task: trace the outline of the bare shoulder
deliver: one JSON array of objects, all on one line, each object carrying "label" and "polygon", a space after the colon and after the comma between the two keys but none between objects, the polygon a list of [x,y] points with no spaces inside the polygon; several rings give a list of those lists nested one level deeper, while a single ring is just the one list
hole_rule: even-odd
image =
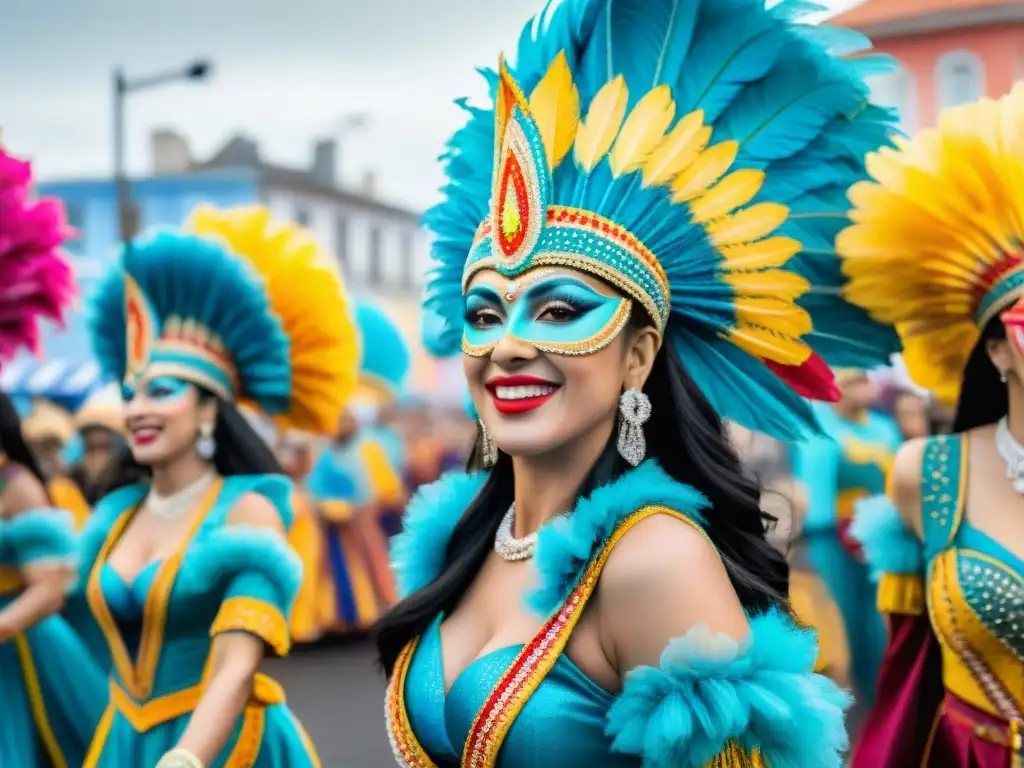
[{"label": "bare shoulder", "polygon": [[227,523],[231,526],[239,525],[267,529],[284,534],[284,526],[279,512],[267,498],[257,493],[250,492],[242,495],[233,506],[228,516]]},{"label": "bare shoulder", "polygon": [[919,438],[907,442],[897,451],[891,471],[889,492],[892,500],[905,524],[915,532],[918,536],[922,536],[921,510],[921,476],[925,451],[928,442],[926,438]]},{"label": "bare shoulder", "polygon": [[657,665],[662,652],[671,640],[682,636],[697,625],[704,624],[714,633],[725,633],[739,640],[746,636],[749,625],[718,552],[699,527],[670,515],[658,514],[642,520],[626,533],[613,549],[601,577],[599,600],[602,630],[620,673],[641,665]]},{"label": "bare shoulder", "polygon": [[5,510],[8,516],[14,516],[28,510],[50,506],[50,502],[44,486],[27,468],[17,465],[10,472],[9,478],[0,498],[0,509]]}]

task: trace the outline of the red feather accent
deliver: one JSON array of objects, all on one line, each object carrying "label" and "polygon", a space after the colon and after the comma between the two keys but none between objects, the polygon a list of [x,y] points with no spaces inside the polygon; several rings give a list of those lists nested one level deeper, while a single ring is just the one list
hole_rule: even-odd
[{"label": "red feather accent", "polygon": [[839,400],[841,393],[836,384],[833,372],[821,357],[817,353],[813,353],[801,366],[788,366],[769,361],[764,361],[767,366],[785,383],[795,392],[803,397],[813,400],[827,402],[835,402]]}]

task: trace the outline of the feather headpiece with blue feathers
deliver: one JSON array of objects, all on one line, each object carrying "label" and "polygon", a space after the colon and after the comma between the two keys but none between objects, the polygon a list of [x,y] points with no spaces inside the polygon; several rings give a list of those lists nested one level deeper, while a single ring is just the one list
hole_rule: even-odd
[{"label": "feather headpiece with blue feathers", "polygon": [[436,355],[487,353],[467,342],[464,332],[464,290],[477,272],[491,269],[516,282],[536,268],[567,267],[585,272],[615,287],[626,299],[607,331],[618,332],[634,309],[642,308],[683,361],[687,371],[724,417],[783,439],[798,438],[815,419],[803,397],[832,400],[836,393],[828,365],[864,367],[885,363],[898,346],[893,334],[838,296],[843,280],[833,240],[847,222],[846,190],[865,176],[863,154],[890,142],[892,114],[870,104],[863,78],[890,68],[886,58],[867,54],[846,61],[835,54],[863,51],[871,45],[858,33],[801,23],[816,4],[790,0],[768,10],[760,0],[552,0],[521,34],[516,64],[486,71],[494,106],[484,109],[458,102],[470,114],[467,124],[453,136],[442,159],[448,176],[444,200],[425,217],[436,237],[425,303],[424,343]]},{"label": "feather headpiece with blue feathers", "polygon": [[133,387],[146,378],[169,375],[195,384],[226,400],[252,403],[283,426],[326,435],[335,431],[341,411],[356,385],[358,339],[344,287],[336,266],[306,231],[288,222],[273,220],[265,207],[253,206],[220,211],[205,205],[196,211],[188,225],[195,235],[164,230],[132,243],[123,250],[121,266],[106,277],[93,300],[90,327],[96,354],[107,375]]},{"label": "feather headpiece with blue feathers", "polygon": [[361,339],[361,354],[359,370],[360,388],[361,393],[378,404],[394,402],[402,393],[411,368],[411,353],[398,324],[380,307],[363,299],[357,303],[355,309],[355,320]]}]

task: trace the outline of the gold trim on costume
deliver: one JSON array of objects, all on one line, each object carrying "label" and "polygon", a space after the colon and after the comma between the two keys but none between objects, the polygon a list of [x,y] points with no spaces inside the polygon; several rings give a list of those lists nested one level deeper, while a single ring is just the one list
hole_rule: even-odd
[{"label": "gold trim on costume", "polygon": [[14,640],[16,649],[19,656],[33,718],[37,728],[40,739],[53,764],[53,768],[69,768],[69,764],[60,747],[48,718],[41,686],[29,643],[25,635],[18,635]]},{"label": "gold trim on costume", "polygon": [[225,632],[244,632],[258,637],[271,647],[278,656],[283,657],[287,655],[291,647],[291,642],[288,623],[281,611],[274,605],[258,598],[236,595],[223,603],[210,630],[210,638]]}]

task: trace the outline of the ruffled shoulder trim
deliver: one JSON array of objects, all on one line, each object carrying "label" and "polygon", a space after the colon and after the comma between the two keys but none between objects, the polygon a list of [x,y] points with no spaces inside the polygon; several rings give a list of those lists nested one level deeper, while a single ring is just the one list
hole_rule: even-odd
[{"label": "ruffled shoulder trim", "polygon": [[282,524],[285,530],[289,530],[294,520],[293,494],[294,486],[290,479],[280,475],[259,475],[231,476],[225,478],[219,501],[224,504],[224,515],[226,516],[237,501],[247,493],[255,493],[267,499],[278,512]]},{"label": "ruffled shoulder trim", "polygon": [[880,495],[858,501],[854,508],[854,518],[850,528],[850,535],[861,544],[867,560],[876,578],[883,573],[914,575],[922,574],[924,570],[924,560],[923,543],[905,526],[896,508],[886,496]]},{"label": "ruffled shoulder trim", "polygon": [[303,570],[301,561],[282,535],[274,531],[243,526],[225,526],[207,534],[190,547],[186,561],[192,578],[212,588],[224,585],[235,577],[244,574],[257,574],[269,583],[276,593],[281,605],[290,605],[302,582]]},{"label": "ruffled shoulder trim", "polygon": [[742,644],[725,635],[712,636],[705,624],[697,626],[683,637],[672,641],[661,656],[660,668],[640,667],[626,674],[623,691],[609,710],[606,729],[616,752],[635,755],[649,768],[703,768],[731,745],[737,745],[748,755],[759,754],[764,764],[776,768],[840,768],[848,742],[843,713],[853,700],[826,677],[812,672],[819,649],[812,631],[799,629],[788,616],[777,610],[752,618],[749,636]]},{"label": "ruffled shoulder trim", "polygon": [[487,473],[450,472],[432,483],[420,487],[409,503],[404,519],[402,532],[394,537],[391,548],[391,564],[396,577],[399,596],[403,598],[428,585],[440,574],[444,566],[447,544],[458,522],[487,479]]},{"label": "ruffled shoulder trim", "polygon": [[652,459],[626,473],[615,482],[597,489],[587,498],[579,501],[572,515],[554,520],[539,531],[535,565],[540,575],[540,586],[527,595],[527,605],[542,616],[550,615],[567,599],[583,570],[622,521],[637,510],[652,505],[663,506],[685,515],[701,526],[706,525],[701,512],[707,505],[706,499],[693,488],[675,481]]},{"label": "ruffled shoulder trim", "polygon": [[0,531],[3,535],[4,547],[12,552],[14,562],[21,565],[48,559],[67,560],[74,558],[77,550],[72,516],[67,511],[55,508],[38,508],[22,512],[7,520],[0,520]]}]

